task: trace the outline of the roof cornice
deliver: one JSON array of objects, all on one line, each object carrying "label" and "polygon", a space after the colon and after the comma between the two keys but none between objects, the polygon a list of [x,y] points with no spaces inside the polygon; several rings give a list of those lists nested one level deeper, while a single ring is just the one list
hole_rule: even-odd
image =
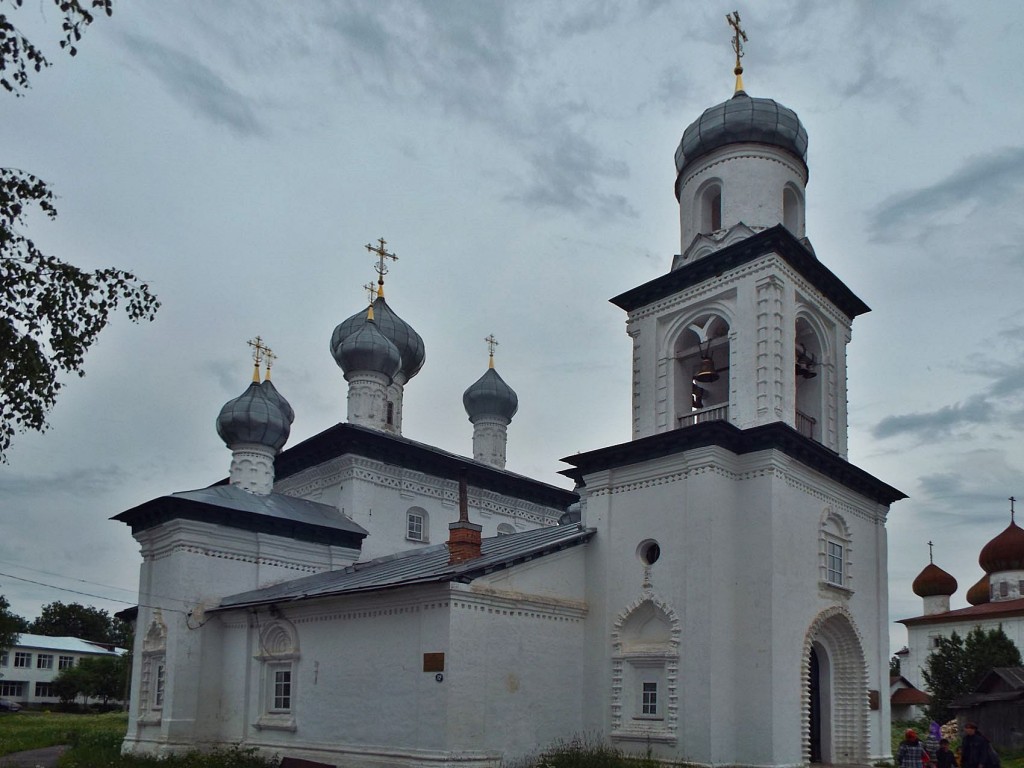
[{"label": "roof cornice", "polygon": [[821,444],[804,436],[784,423],[778,422],[742,430],[726,421],[713,421],[669,431],[600,449],[563,458],[563,462],[573,465],[574,469],[562,470],[563,474],[582,484],[584,475],[599,471],[635,464],[710,446],[722,447],[737,455],[775,449],[815,471],[856,492],[886,506],[907,496],[902,492],[852,464]]},{"label": "roof cornice", "polygon": [[670,296],[769,254],[774,253],[780,257],[851,319],[871,309],[860,299],[803,244],[790,231],[780,224],[765,230],[612,298],[610,302],[629,312]]},{"label": "roof cornice", "polygon": [[503,470],[402,437],[347,423],[340,423],[280,453],[275,460],[275,479],[280,480],[345,454],[352,454],[455,481],[464,473],[468,484],[475,487],[563,510],[580,499],[576,493],[520,475]]}]

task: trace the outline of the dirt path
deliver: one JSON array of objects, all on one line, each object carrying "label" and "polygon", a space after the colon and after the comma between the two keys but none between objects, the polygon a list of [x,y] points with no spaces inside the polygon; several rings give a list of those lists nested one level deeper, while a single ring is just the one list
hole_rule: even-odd
[{"label": "dirt path", "polygon": [[63,752],[69,748],[65,746],[52,746],[44,748],[14,753],[0,757],[0,768],[56,768],[58,759]]}]

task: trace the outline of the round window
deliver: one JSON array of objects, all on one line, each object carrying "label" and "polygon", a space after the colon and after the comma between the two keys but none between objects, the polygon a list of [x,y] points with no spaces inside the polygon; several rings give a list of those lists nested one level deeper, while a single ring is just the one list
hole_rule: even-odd
[{"label": "round window", "polygon": [[648,539],[640,543],[637,550],[637,554],[639,558],[644,564],[649,566],[654,564],[660,557],[660,546],[656,541]]}]

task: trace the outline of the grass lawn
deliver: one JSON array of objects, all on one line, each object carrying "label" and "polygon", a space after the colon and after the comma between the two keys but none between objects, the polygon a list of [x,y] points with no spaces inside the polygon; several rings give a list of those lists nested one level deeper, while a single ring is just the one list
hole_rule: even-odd
[{"label": "grass lawn", "polygon": [[82,734],[105,734],[111,738],[124,736],[127,726],[127,713],[119,712],[80,715],[74,714],[21,711],[23,712],[0,714],[0,756],[14,752],[56,745],[77,743]]}]

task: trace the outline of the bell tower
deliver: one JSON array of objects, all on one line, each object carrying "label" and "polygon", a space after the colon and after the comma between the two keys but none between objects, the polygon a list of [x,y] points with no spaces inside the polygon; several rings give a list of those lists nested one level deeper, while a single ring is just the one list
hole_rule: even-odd
[{"label": "bell tower", "polygon": [[845,457],[847,450],[847,390],[846,351],[854,317],[869,310],[816,256],[805,234],[804,202],[807,180],[807,133],[795,112],[771,99],[750,96],[743,90],[741,61],[743,34],[736,19],[734,42],[737,82],[732,98],[708,109],[685,130],[675,156],[677,176],[675,187],[680,213],[681,251],[674,259],[670,273],[611,299],[628,313],[627,330],[634,343],[633,439],[712,421],[726,421],[742,429],[780,422]]}]

